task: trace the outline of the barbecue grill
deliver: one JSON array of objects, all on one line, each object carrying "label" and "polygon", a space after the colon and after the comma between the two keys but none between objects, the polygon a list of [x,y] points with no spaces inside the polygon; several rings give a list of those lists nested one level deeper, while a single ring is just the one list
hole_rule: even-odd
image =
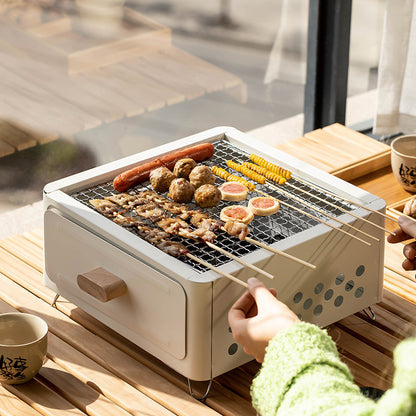
[{"label": "barbecue grill", "polygon": [[[384,232],[370,223],[384,227],[385,202],[373,195],[260,142],[231,127],[218,127],[48,184],[44,190],[45,284],[66,298],[191,380],[209,380],[252,359],[233,340],[226,316],[231,305],[243,292],[244,288],[185,256],[174,258],[142,239],[134,229],[120,226],[94,209],[89,203],[89,199],[104,198],[114,193],[112,179],[125,170],[177,150],[199,143],[211,142],[215,148],[214,157],[201,163],[226,168],[226,160],[248,161],[250,154],[254,153],[292,172],[293,178],[287,181],[300,189],[289,191],[305,204],[266,184],[256,184],[257,189],[314,215],[316,219],[282,204],[278,213],[267,217],[256,217],[250,225],[249,237],[315,265],[315,270],[220,231],[214,243],[236,256],[274,275],[274,280],[265,279],[261,274],[256,276],[268,286],[276,288],[279,298],[303,319],[324,327],[381,300],[383,268]],[[256,273],[201,242],[183,240],[176,237],[195,256],[244,281]],[[102,299],[82,287],[79,278],[97,270],[122,281],[125,289],[112,299]],[[374,237],[366,244],[338,230],[340,228],[358,236],[359,232],[349,229],[349,224]],[[223,200],[217,207],[203,210],[218,220],[222,208],[230,203]],[[147,181],[128,191],[132,193],[151,188]],[[321,222],[320,218],[332,224],[332,228]],[[260,195],[251,191],[248,198]],[[216,186],[224,181],[217,177]],[[345,226],[331,218],[342,220]],[[192,210],[199,208],[191,203]]]}]

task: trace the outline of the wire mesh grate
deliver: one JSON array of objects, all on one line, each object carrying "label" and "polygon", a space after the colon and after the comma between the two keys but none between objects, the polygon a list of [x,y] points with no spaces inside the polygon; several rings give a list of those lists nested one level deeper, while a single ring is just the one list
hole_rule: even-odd
[{"label": "wire mesh grate", "polygon": [[[249,224],[250,237],[269,245],[320,224],[320,221],[280,203],[280,208],[277,214],[265,217],[255,216],[254,220]],[[352,205],[329,194],[323,189],[317,189],[293,178],[286,183],[296,186],[297,189],[284,185],[282,189],[300,199],[317,208],[324,213],[335,217],[353,209]],[[221,167],[238,176],[244,176],[229,169],[226,164],[226,160],[232,160],[240,163],[250,161],[248,153],[232,144],[225,138],[213,143],[216,151],[211,159],[204,162],[207,166],[216,166]],[[178,241],[185,245],[190,253],[217,267],[233,260],[200,242],[179,237],[172,237],[172,241]],[[216,245],[236,256],[241,257],[258,249],[257,245],[244,241],[240,241],[237,237],[233,237],[222,231],[218,231],[215,241]],[[104,198],[118,192],[113,189],[112,180],[70,194],[71,197],[93,209],[88,200]],[[272,187],[267,184],[256,184],[257,189],[318,218],[327,221],[328,217]],[[226,201],[221,201],[218,206],[208,209],[202,209],[193,203],[186,204],[192,209],[206,212],[213,218],[219,220],[221,210],[231,203]],[[185,256],[181,256],[180,260],[190,266],[199,273],[205,272],[209,269]],[[127,192],[133,194],[143,190],[152,190],[151,184],[147,181],[131,189]],[[255,191],[250,191],[246,200],[260,195]],[[130,226],[128,230],[140,238],[138,232]],[[225,181],[217,177],[215,185],[218,186]],[[148,226],[157,226],[148,221]],[[309,195],[301,191],[307,191]],[[132,212],[128,215],[136,215]]]}]

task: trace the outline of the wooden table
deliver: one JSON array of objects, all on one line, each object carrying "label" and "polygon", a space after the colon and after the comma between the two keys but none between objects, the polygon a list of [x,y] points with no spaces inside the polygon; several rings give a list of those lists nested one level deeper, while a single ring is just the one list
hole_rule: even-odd
[{"label": "wooden table", "polygon": [[[250,402],[249,388],[253,377],[259,369],[259,365],[253,361],[215,379],[211,392],[204,404],[189,396],[187,380],[89,315],[66,300],[59,298],[55,308],[50,305],[55,294],[42,284],[43,254],[42,229],[36,229],[21,235],[17,235],[0,241],[0,313],[16,310],[39,315],[47,321],[50,330],[48,352],[48,360],[35,379],[25,385],[15,386],[0,386],[0,415],[98,415],[164,415],[168,416],[223,415],[247,416],[255,414]],[[376,317],[375,321],[361,311],[332,325],[327,329],[336,342],[343,360],[349,365],[359,385],[386,389],[390,387],[393,375],[392,353],[397,343],[416,330],[414,319],[416,315],[416,285],[413,279],[415,273],[402,272],[400,265],[402,258],[400,245],[388,245],[386,258],[384,294],[382,302],[372,307]],[[411,195],[401,189],[394,179],[389,168],[385,167],[351,181],[391,202]],[[197,383],[196,392],[201,393],[206,386]],[[387,227],[393,229],[395,225],[388,222]]]}]

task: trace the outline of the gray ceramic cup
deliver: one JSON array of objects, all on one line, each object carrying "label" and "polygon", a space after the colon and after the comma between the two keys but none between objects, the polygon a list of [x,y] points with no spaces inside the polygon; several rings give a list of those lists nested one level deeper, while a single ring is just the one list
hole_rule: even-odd
[{"label": "gray ceramic cup", "polygon": [[48,326],[44,320],[35,315],[23,313],[6,313],[0,315],[0,382],[6,384],[19,384],[27,382],[35,376],[42,366],[45,360],[47,351],[47,342]]}]

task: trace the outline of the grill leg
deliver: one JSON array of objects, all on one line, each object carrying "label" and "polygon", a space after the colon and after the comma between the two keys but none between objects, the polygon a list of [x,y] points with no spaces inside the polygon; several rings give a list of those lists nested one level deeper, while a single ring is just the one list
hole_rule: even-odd
[{"label": "grill leg", "polygon": [[[371,307],[370,305],[367,309],[364,309],[363,311],[367,316],[368,317],[373,320],[376,320],[376,316],[374,312]],[[368,308],[368,312],[367,311]]]},{"label": "grill leg", "polygon": [[53,299],[51,303],[51,306],[56,308],[56,303],[60,295],[57,293]]},{"label": "grill leg", "polygon": [[205,392],[202,397],[196,397],[194,394],[191,383],[193,382],[188,378],[188,386],[190,394],[192,397],[202,402],[203,401],[206,399],[210,391],[212,384],[213,379],[212,378],[209,380],[207,388]]}]

